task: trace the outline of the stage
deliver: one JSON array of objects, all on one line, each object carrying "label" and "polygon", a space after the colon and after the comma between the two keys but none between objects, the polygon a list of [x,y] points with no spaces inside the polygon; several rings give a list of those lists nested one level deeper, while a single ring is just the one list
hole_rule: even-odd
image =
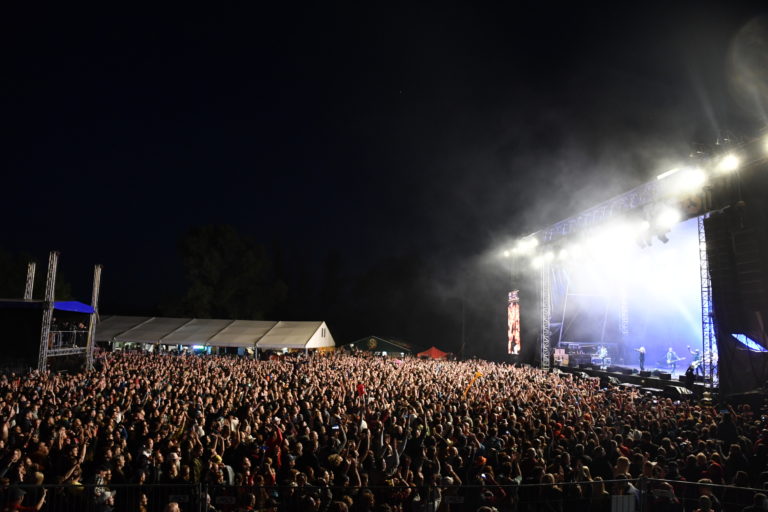
[{"label": "stage", "polygon": [[683,398],[696,398],[701,397],[704,391],[717,392],[717,387],[712,387],[708,379],[695,375],[693,386],[688,390],[685,385],[685,372],[677,371],[674,375],[662,368],[652,368],[647,365],[645,371],[641,372],[638,367],[624,366],[614,366],[602,367],[590,364],[582,364],[570,366],[558,365],[554,367],[563,372],[600,379],[604,383],[611,383],[615,385],[625,385],[635,387],[658,394],[678,399]]}]

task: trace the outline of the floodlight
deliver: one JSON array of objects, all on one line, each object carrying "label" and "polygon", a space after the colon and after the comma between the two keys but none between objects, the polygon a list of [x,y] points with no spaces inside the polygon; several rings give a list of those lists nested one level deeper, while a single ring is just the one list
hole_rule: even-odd
[{"label": "floodlight", "polygon": [[548,251],[544,256],[545,261],[551,261],[553,260],[555,256],[553,252],[552,251]]},{"label": "floodlight", "polygon": [[737,171],[741,163],[740,159],[736,154],[730,153],[721,158],[716,167],[716,171],[721,174],[725,174]]},{"label": "floodlight", "polygon": [[534,249],[538,246],[539,242],[535,237],[530,237],[519,240],[514,249],[513,252],[519,254],[528,254],[532,253]]},{"label": "floodlight", "polygon": [[678,168],[673,168],[657,176],[657,180],[662,180],[666,178],[679,172],[681,170]]},{"label": "floodlight", "polygon": [[670,228],[682,220],[682,215],[678,210],[671,208],[666,208],[660,212],[656,220],[656,225],[661,228],[668,229]]},{"label": "floodlight", "polygon": [[504,252],[503,250],[503,256],[506,258],[508,258],[510,255],[511,254],[509,250],[505,250]]},{"label": "floodlight", "polygon": [[583,254],[583,249],[581,245],[577,244],[572,244],[568,250],[568,253],[572,255],[577,258],[582,256]]},{"label": "floodlight", "polygon": [[559,251],[558,258],[561,260],[565,260],[568,258],[569,254],[567,249],[564,248]]},{"label": "floodlight", "polygon": [[679,188],[683,191],[693,191],[699,189],[706,181],[706,174],[701,168],[689,168],[680,174],[679,183]]},{"label": "floodlight", "polygon": [[648,231],[651,227],[650,223],[646,220],[641,220],[637,225],[637,229],[639,233],[643,233]]}]

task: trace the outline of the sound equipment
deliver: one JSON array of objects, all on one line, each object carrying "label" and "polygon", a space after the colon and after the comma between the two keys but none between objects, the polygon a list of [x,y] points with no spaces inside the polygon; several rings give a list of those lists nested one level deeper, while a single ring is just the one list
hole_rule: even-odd
[{"label": "sound equipment", "polygon": [[666,372],[659,372],[658,378],[662,380],[671,380],[671,374]]},{"label": "sound equipment", "polygon": [[640,377],[646,377],[646,378],[651,376],[651,372],[649,371],[640,371],[639,373]]},{"label": "sound equipment", "polygon": [[684,387],[680,386],[674,386],[670,385],[665,387],[662,394],[666,397],[676,399],[682,399],[691,398],[693,395],[692,391]]},{"label": "sound equipment", "polygon": [[621,371],[622,374],[627,375],[631,375],[636,371],[631,368],[622,368]]}]

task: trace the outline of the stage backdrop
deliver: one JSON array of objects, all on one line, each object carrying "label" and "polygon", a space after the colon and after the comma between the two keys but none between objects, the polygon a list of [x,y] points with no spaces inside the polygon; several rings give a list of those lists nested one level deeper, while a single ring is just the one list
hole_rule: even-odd
[{"label": "stage backdrop", "polygon": [[552,341],[592,345],[607,344],[613,364],[638,365],[636,348],[646,346],[646,368],[664,368],[664,357],[668,347],[672,346],[678,356],[687,358],[676,366],[678,371],[684,371],[691,357],[686,346],[700,349],[702,345],[701,322],[701,295],[697,220],[692,219],[674,226],[668,235],[669,241],[665,244],[655,237],[650,247],[642,248],[634,242],[622,245],[606,240],[601,244],[584,246],[580,256],[553,265]]}]

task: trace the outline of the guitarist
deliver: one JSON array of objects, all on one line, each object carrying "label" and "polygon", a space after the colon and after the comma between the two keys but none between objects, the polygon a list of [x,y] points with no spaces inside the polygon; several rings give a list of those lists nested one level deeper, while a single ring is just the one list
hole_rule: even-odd
[{"label": "guitarist", "polygon": [[700,375],[704,376],[703,365],[702,366],[703,361],[701,351],[697,349],[693,349],[689,346],[687,346],[688,351],[692,356],[691,367],[694,371],[694,373]]},{"label": "guitarist", "polygon": [[676,370],[676,363],[681,360],[671,346],[666,353],[666,362],[668,367],[671,367],[671,374],[674,374]]}]

